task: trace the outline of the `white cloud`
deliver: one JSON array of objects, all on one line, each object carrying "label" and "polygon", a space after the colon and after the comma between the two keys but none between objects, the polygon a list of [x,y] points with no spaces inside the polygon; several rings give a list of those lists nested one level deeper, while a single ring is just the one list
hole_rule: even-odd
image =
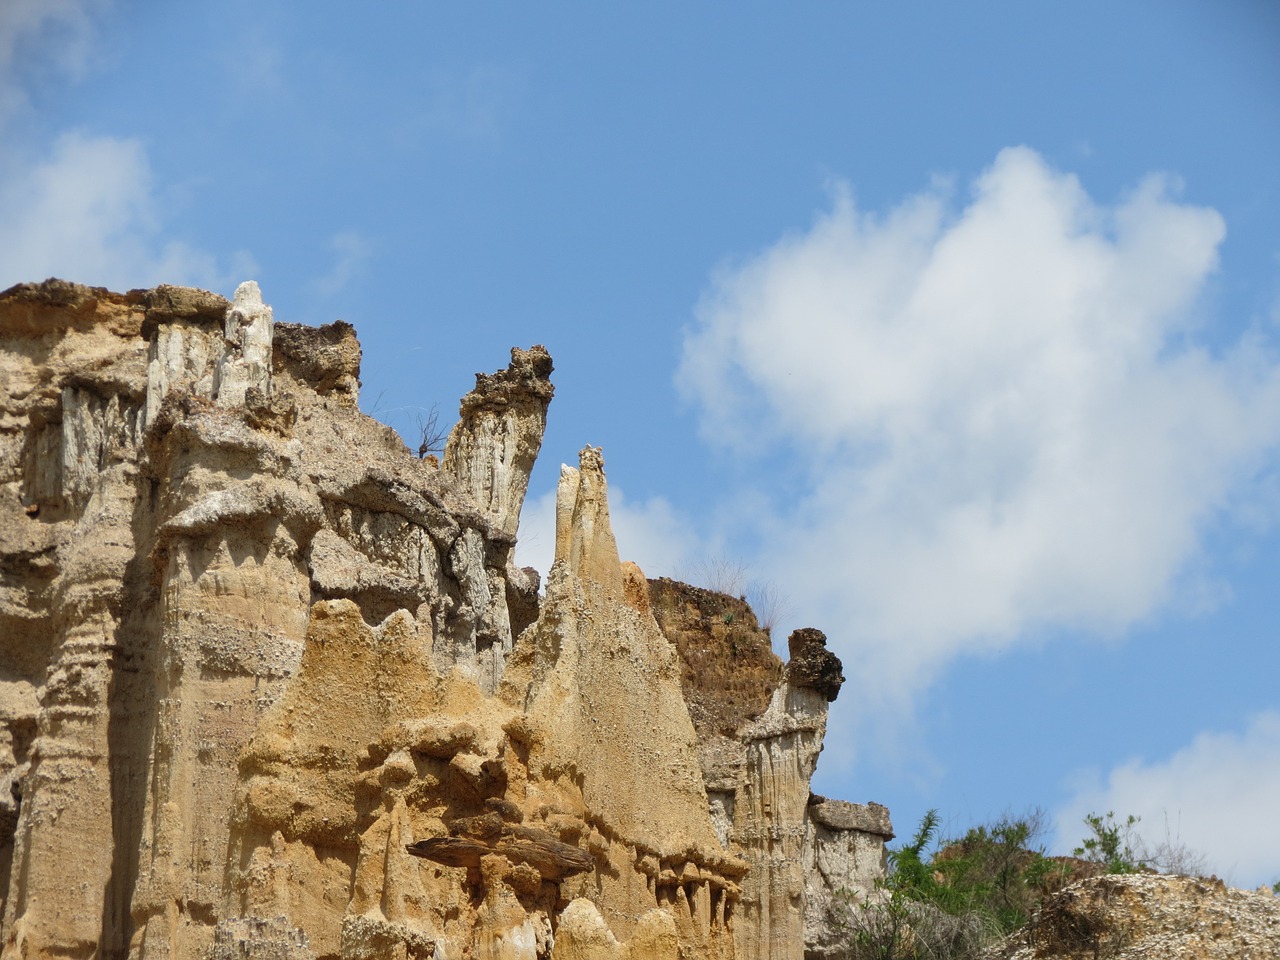
[{"label": "white cloud", "polygon": [[[160,282],[196,284],[218,288],[229,286],[237,276],[220,271],[212,255],[163,237],[162,203],[155,189],[145,150],[135,139],[69,133],[59,137],[47,159],[30,167],[14,169],[0,187],[0,221],[7,225],[0,239],[0,288],[22,281],[37,281],[51,276],[120,289],[150,286]],[[232,266],[238,274],[254,268],[247,256],[239,254]]]},{"label": "white cloud", "polygon": [[1132,813],[1142,818],[1136,830],[1151,845],[1165,840],[1166,824],[1170,838],[1207,857],[1207,868],[1238,886],[1251,887],[1280,880],[1280,832],[1275,829],[1276,798],[1280,795],[1280,713],[1269,711],[1256,715],[1243,733],[1203,733],[1166,760],[1150,763],[1134,759],[1111,770],[1103,782],[1084,786],[1057,814],[1058,850],[1076,847],[1086,833],[1083,816],[1114,811],[1120,820]]},{"label": "white cloud", "polygon": [[[648,577],[675,576],[698,551],[699,546],[688,520],[679,516],[668,501],[658,496],[636,503],[629,502],[620,487],[610,485],[608,494],[610,518],[621,559],[637,563]],[[524,506],[517,538],[516,561],[519,566],[533,566],[546,579],[555,554],[555,505],[556,493],[553,489],[537,497],[529,497]]]},{"label": "white cloud", "polygon": [[707,438],[741,449],[782,449],[808,473],[807,490],[756,519],[771,541],[758,567],[778,581],[809,620],[852,626],[828,631],[840,652],[856,655],[867,703],[921,686],[948,658],[964,650],[999,648],[1048,625],[1115,633],[1161,607],[1193,565],[1202,528],[1240,492],[1280,439],[1280,370],[1256,335],[1217,355],[1195,344],[1195,323],[1206,278],[1213,272],[1225,225],[1218,213],[1179,202],[1169,179],[1151,176],[1114,208],[1093,203],[1075,177],[1052,170],[1029,148],[1003,150],[958,211],[941,186],[911,198],[883,217],[860,213],[845,188],[811,228],[715,275],[687,338],[678,382],[700,409]]},{"label": "white cloud", "polygon": [[332,296],[345,288],[353,278],[359,274],[373,254],[373,246],[356,230],[344,230],[333,235],[330,240],[330,247],[334,256],[333,266],[329,273],[316,283],[316,288],[323,296]]},{"label": "white cloud", "polygon": [[106,5],[105,0],[6,0],[0,6],[0,131],[12,114],[26,104],[25,92],[14,76],[21,67],[55,69],[76,79],[84,73],[93,55],[92,32],[92,14]]},{"label": "white cloud", "polygon": [[109,5],[108,0],[11,0],[0,5],[0,222],[6,227],[0,238],[0,289],[22,281],[38,281],[51,276],[123,290],[162,282],[189,283],[225,290],[257,269],[250,256],[242,251],[233,255],[229,271],[220,270],[212,255],[164,236],[166,200],[154,182],[145,149],[140,140],[68,131],[48,146],[27,142],[4,127],[27,102],[25,86],[38,81],[40,72],[56,71],[72,81],[81,79],[95,58],[94,18]]}]

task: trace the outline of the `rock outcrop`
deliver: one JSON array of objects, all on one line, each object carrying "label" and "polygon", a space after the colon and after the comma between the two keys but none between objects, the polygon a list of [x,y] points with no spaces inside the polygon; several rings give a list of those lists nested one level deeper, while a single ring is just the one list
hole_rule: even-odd
[{"label": "rock outcrop", "polygon": [[514,535],[553,391],[545,349],[514,350],[507,370],[477,377],[440,461],[413,456],[393,431],[358,412],[360,347],[349,324],[313,328],[276,321],[255,283],[242,284],[233,298],[172,286],[122,294],[50,280],[0,293],[0,956],[23,957],[234,958],[797,958],[830,952],[830,898],[874,883],[890,831],[886,811],[812,797],[808,787],[842,673],[819,631],[797,631],[785,667],[756,633],[749,657],[705,656],[690,668],[693,632],[737,643],[697,613],[676,624],[681,584],[668,600],[617,554],[601,453],[590,446],[560,475],[555,562],[541,597],[537,573],[513,566]]},{"label": "rock outcrop", "polygon": [[784,665],[773,653],[767,632],[761,629],[745,600],[664,579],[649,581],[647,604],[678,653],[685,699],[695,723],[704,782],[719,840],[746,860],[750,868],[743,880],[736,956],[743,958],[814,958],[841,955],[846,933],[842,911],[874,894],[875,882],[885,874],[885,843],[894,837],[887,810],[878,804],[861,805],[818,797],[808,790],[825,734],[828,704],[837,697],[843,680],[840,661],[826,647],[826,635],[812,627],[795,631],[789,638],[790,661]]}]

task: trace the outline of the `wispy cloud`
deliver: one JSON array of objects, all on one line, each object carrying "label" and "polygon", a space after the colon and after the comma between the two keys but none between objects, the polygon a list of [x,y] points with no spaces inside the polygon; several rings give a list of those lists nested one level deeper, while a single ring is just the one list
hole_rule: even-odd
[{"label": "wispy cloud", "polygon": [[222,289],[229,286],[234,276],[253,269],[252,259],[242,254],[231,265],[235,273],[225,272],[211,254],[164,236],[161,208],[144,147],[135,139],[68,133],[60,137],[45,160],[11,174],[0,188],[0,221],[7,225],[0,237],[0,287],[53,276],[120,289],[153,285],[160,282],[189,283]]},{"label": "wispy cloud", "polygon": [[110,5],[106,0],[12,0],[0,5],[0,222],[6,226],[0,237],[0,287],[53,276],[121,289],[171,281],[225,289],[257,269],[248,253],[236,252],[225,270],[211,254],[166,235],[168,205],[163,190],[155,182],[145,147],[135,138],[64,131],[50,143],[27,142],[4,127],[27,102],[25,87],[40,70],[56,70],[68,81],[81,80],[93,62],[95,18]]},{"label": "wispy cloud", "polygon": [[1053,170],[1031,149],[1003,150],[959,210],[943,185],[927,190],[880,217],[858,211],[848,188],[837,187],[832,207],[811,227],[715,275],[686,339],[679,383],[699,409],[707,438],[742,450],[783,449],[806,476],[802,490],[753,518],[771,541],[759,563],[813,619],[854,628],[831,631],[836,645],[859,660],[859,699],[869,708],[922,687],[951,658],[964,651],[1001,648],[1051,626],[1117,633],[1162,606],[1196,559],[1202,531],[1232,496],[1240,497],[1280,440],[1280,369],[1266,342],[1254,335],[1217,354],[1196,343],[1195,324],[1206,280],[1214,270],[1225,227],[1217,212],[1178,201],[1176,183],[1153,175],[1115,206],[1097,205],[1073,176]]},{"label": "wispy cloud", "polygon": [[241,105],[256,109],[265,100],[277,98],[290,92],[286,77],[286,61],[279,41],[273,36],[267,23],[257,22],[244,25],[225,39],[223,54],[219,59],[219,65],[224,72],[225,89],[237,97]]},{"label": "wispy cloud", "polygon": [[523,75],[514,67],[478,62],[465,68],[438,67],[427,74],[414,113],[413,126],[425,133],[458,141],[492,145],[500,141],[511,116],[523,94],[525,83]]},{"label": "wispy cloud", "polygon": [[29,48],[41,41],[40,46],[48,46],[45,57],[67,72],[78,75],[85,69],[92,47],[92,17],[95,12],[107,6],[106,0],[7,0],[0,8],[0,72],[13,69],[22,48]]},{"label": "wispy cloud", "polygon": [[27,97],[19,74],[25,71],[56,71],[74,80],[82,77],[93,57],[93,15],[108,5],[107,0],[6,0],[0,7],[0,132],[17,111],[27,105]]},{"label": "wispy cloud", "polygon": [[316,288],[322,296],[332,296],[345,288],[351,280],[357,276],[373,254],[373,248],[369,241],[357,230],[344,230],[332,235],[329,245],[334,257],[333,265],[329,272],[316,283]]},{"label": "wispy cloud", "polygon": [[1085,836],[1084,815],[1114,811],[1120,819],[1132,814],[1141,818],[1136,831],[1151,845],[1165,840],[1166,828],[1172,840],[1206,856],[1208,869],[1236,885],[1251,887],[1280,880],[1280,832],[1273,828],[1277,798],[1280,794],[1280,713],[1271,710],[1254,716],[1245,731],[1238,733],[1205,732],[1167,759],[1151,762],[1134,759],[1110,770],[1104,777],[1081,785],[1071,800],[1056,815],[1059,849],[1071,849]]}]

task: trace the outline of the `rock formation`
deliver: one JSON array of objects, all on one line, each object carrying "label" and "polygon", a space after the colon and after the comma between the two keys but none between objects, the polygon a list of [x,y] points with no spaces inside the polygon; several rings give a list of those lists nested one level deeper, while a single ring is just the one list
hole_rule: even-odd
[{"label": "rock formation", "polygon": [[789,637],[790,661],[785,665],[773,654],[770,643],[746,601],[664,579],[649,582],[649,604],[664,634],[673,641],[682,664],[682,686],[697,732],[700,761],[718,838],[747,861],[750,869],[743,879],[736,956],[740,958],[810,958],[839,954],[845,930],[841,921],[843,905],[871,892],[884,871],[885,843],[894,836],[886,808],[876,804],[861,805],[814,796],[808,789],[825,733],[828,703],[836,698],[843,680],[840,661],[827,649],[824,633],[807,627]]},{"label": "rock formation", "polygon": [[[610,524],[602,454],[590,446],[560,475],[555,562],[541,598],[537,574],[513,566],[514,535],[553,391],[545,349],[514,350],[507,370],[477,377],[440,461],[413,456],[393,431],[358,412],[360,348],[349,324],[313,328],[276,321],[254,283],[241,284],[232,302],[203,291],[166,286],[124,294],[50,280],[0,293],[0,957],[228,958],[735,958],[823,956],[836,948],[829,907],[841,890],[868,890],[881,871],[888,812],[811,796],[808,787],[842,675],[819,630],[797,631],[784,667],[740,601],[657,580],[620,561]],[[725,633],[708,609],[729,605],[747,633]],[[690,637],[704,635],[720,654],[691,659]]]}]

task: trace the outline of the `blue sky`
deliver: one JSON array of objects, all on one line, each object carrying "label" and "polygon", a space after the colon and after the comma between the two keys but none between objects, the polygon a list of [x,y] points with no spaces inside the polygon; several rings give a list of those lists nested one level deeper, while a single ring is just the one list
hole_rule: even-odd
[{"label": "blue sky", "polygon": [[547,344],[556,362],[557,397],[526,512],[521,556],[546,570],[554,476],[585,442],[604,446],[620,549],[654,575],[691,576],[724,557],[788,597],[779,631],[820,625],[847,664],[816,788],[829,795],[888,803],[903,834],[932,806],[953,833],[1004,812],[1044,807],[1059,851],[1079,840],[1086,811],[1138,812],[1151,843],[1171,832],[1239,886],[1280,879],[1280,682],[1276,584],[1280,569],[1280,8],[1269,2],[648,4],[378,4],[374,13],[339,4],[7,0],[0,7],[0,286],[53,275],[119,289],[180,281],[221,291],[256,277],[279,320],[355,323],[365,350],[362,406],[411,438],[433,404],[450,420],[475,371],[501,368],[511,345]]}]

